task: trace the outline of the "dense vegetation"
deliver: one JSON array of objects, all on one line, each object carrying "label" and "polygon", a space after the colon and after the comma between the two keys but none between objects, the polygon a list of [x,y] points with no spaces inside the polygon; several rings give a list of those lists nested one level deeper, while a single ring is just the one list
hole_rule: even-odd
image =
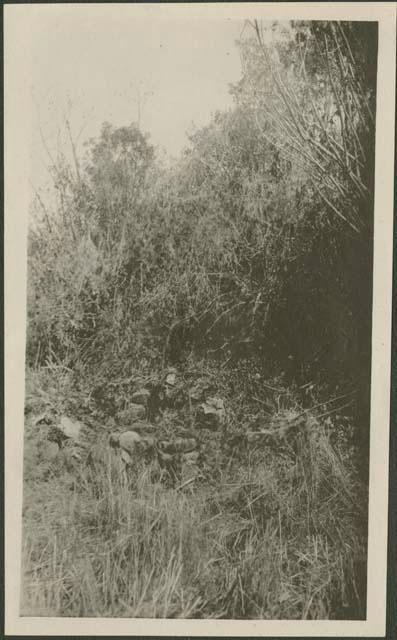
[{"label": "dense vegetation", "polygon": [[[312,420],[309,432],[294,444],[293,462],[286,463],[286,451],[262,446],[233,458],[221,452],[213,463],[210,481],[188,497],[152,485],[143,469],[136,486],[135,520],[127,488],[111,475],[79,476],[80,493],[65,491],[59,503],[60,471],[29,482],[25,537],[32,570],[41,585],[57,566],[60,587],[31,597],[25,608],[68,615],[116,615],[263,617],[362,617],[365,613],[366,486],[368,452],[377,32],[372,23],[296,23],[272,26],[276,36],[270,48],[263,26],[249,22],[239,44],[243,70],[241,81],[231,88],[235,106],[192,134],[187,148],[173,164],[161,164],[148,137],[134,125],[118,128],[107,123],[79,157],[72,140],[73,163],[60,154],[51,164],[55,198],[50,206],[39,198],[34,202],[35,221],[29,231],[29,256],[27,365],[37,394],[37,385],[52,405],[81,415],[92,412],[105,423],[128,406],[130,388],[120,382],[133,376],[159,379],[172,365],[187,385],[204,375],[212,380],[229,408],[222,438],[251,431],[253,424],[282,421],[304,412]],[[89,560],[73,547],[68,563],[60,556],[72,528],[90,551]],[[162,412],[162,420],[193,420],[186,406],[175,405]],[[66,516],[65,529],[59,533],[58,553],[51,533],[53,524]],[[211,549],[211,520],[218,517],[219,549]],[[41,572],[37,568],[43,547],[55,561]],[[43,512],[31,495],[38,495],[37,482],[47,507]],[[93,548],[100,549],[104,555],[92,561]],[[80,571],[64,577],[76,561]]]}]

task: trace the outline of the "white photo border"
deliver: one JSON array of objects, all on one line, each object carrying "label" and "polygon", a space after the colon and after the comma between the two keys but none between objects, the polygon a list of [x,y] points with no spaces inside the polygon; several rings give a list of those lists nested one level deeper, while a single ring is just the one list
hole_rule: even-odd
[{"label": "white photo border", "polygon": [[[326,636],[363,637],[385,636],[387,549],[389,429],[391,350],[394,156],[396,4],[383,2],[331,3],[242,3],[124,4],[111,3],[95,4],[20,4],[4,6],[4,119],[5,205],[4,227],[5,291],[5,615],[5,635],[50,636],[175,636],[322,637]],[[199,620],[20,617],[19,610],[21,551],[25,358],[27,222],[30,193],[28,181],[30,160],[26,148],[32,121],[32,103],[29,80],[29,41],[36,24],[57,12],[60,21],[67,11],[81,15],[118,14],[121,20],[124,12],[135,17],[150,16],[164,20],[193,19],[241,19],[253,17],[269,20],[283,19],[377,21],[379,25],[378,75],[376,134],[374,268],[371,409],[369,512],[367,616],[366,621],[315,621]]]}]

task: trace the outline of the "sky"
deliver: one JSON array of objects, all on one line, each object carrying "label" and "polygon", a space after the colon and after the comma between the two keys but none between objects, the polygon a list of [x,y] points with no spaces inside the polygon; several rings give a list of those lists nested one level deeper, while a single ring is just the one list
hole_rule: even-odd
[{"label": "sky", "polygon": [[186,132],[193,124],[198,127],[205,125],[216,110],[223,110],[233,106],[228,85],[240,79],[241,69],[239,53],[235,43],[244,27],[242,19],[167,17],[154,15],[144,16],[131,10],[105,11],[95,10],[77,11],[74,5],[63,5],[63,10],[43,11],[39,19],[31,20],[28,40],[30,91],[32,103],[31,126],[31,151],[32,181],[36,187],[41,187],[45,179],[48,156],[65,143],[65,116],[69,118],[73,136],[78,142],[78,151],[82,152],[84,140],[98,135],[102,122],[107,121],[116,126],[127,125],[140,119],[141,129],[150,133],[151,142],[171,155],[177,155],[187,143]]}]

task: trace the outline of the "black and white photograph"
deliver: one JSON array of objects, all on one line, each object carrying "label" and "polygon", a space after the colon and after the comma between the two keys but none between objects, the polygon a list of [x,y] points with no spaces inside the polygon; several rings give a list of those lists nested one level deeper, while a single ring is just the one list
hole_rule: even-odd
[{"label": "black and white photograph", "polygon": [[[25,149],[12,157],[9,194],[23,195],[25,205],[6,205],[6,304],[18,314],[6,319],[6,394],[21,391],[6,421],[6,445],[11,453],[7,474],[17,547],[8,560],[12,583],[5,596],[26,634],[38,635],[29,619],[70,634],[69,622],[105,624],[135,622],[144,636],[144,621],[169,621],[150,634],[178,635],[178,621],[222,624],[289,622],[295,636],[302,622],[331,622],[354,635],[354,624],[384,624],[387,506],[395,60],[395,4],[359,3],[344,16],[341,3],[298,3],[295,10],[248,4],[192,5],[33,4],[5,8],[5,145],[19,142]],[[248,635],[266,635],[266,626],[246,626]],[[227,635],[245,635],[245,626],[227,627]]]}]

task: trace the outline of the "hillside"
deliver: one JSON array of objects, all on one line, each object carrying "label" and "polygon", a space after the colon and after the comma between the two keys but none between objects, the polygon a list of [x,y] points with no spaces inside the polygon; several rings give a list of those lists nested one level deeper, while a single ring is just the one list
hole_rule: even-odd
[{"label": "hillside", "polygon": [[230,88],[235,106],[190,135],[189,145],[177,160],[165,164],[138,124],[120,127],[105,122],[97,138],[87,141],[84,154],[78,151],[67,120],[70,154],[61,150],[49,168],[54,190],[50,206],[38,194],[33,204],[28,247],[28,297],[24,472],[23,615],[297,619],[364,619],[366,614],[366,570],[372,283],[373,203],[377,33],[371,23],[293,22],[269,47],[263,24],[249,23],[239,45],[242,64],[242,79]]}]

